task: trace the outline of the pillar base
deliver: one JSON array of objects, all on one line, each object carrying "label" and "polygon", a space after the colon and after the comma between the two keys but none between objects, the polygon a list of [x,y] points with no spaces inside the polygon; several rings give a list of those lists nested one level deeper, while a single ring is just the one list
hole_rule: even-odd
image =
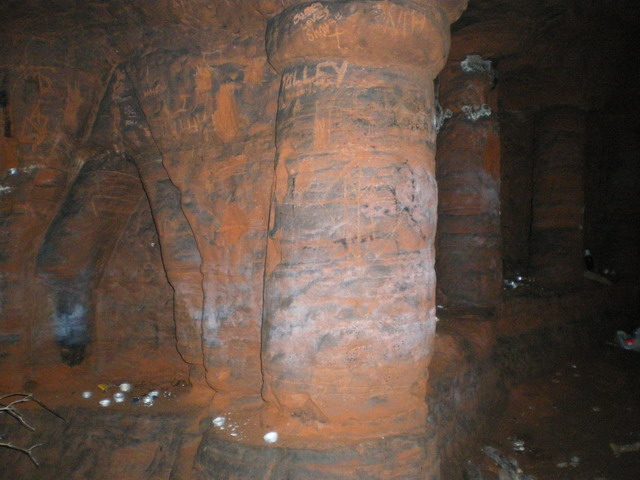
[{"label": "pillar base", "polygon": [[435,479],[439,478],[439,457],[437,451],[435,434],[430,437],[405,435],[368,440],[356,444],[326,449],[298,448],[271,446],[256,446],[230,442],[227,436],[213,428],[204,434],[196,458],[193,478],[200,480],[215,478],[219,480],[231,479],[308,480],[318,479],[327,480],[352,479]]}]

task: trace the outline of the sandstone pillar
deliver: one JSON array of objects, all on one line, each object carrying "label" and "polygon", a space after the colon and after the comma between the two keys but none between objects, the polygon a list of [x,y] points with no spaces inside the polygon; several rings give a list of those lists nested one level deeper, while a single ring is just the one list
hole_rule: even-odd
[{"label": "sandstone pillar", "polygon": [[268,60],[281,76],[276,123],[276,172],[269,224],[265,273],[262,342],[263,404],[256,411],[236,404],[215,406],[218,424],[206,432],[199,447],[195,469],[197,478],[269,478],[273,479],[350,478],[438,478],[439,459],[432,431],[427,428],[427,372],[435,325],[434,241],[436,224],[435,121],[432,81],[444,64],[449,45],[449,25],[466,5],[464,1],[287,1],[288,8],[268,22],[267,39]]},{"label": "sandstone pillar", "polygon": [[540,113],[536,123],[536,136],[531,235],[531,272],[537,284],[546,289],[556,291],[569,290],[581,283],[583,268],[584,157],[585,139],[585,114],[581,109],[570,107],[562,107]]},{"label": "sandstone pillar", "polygon": [[267,49],[270,61],[282,76],[277,118],[277,162],[267,258],[263,334],[264,395],[270,414],[267,422],[288,443],[316,441],[325,446],[395,435],[420,434],[426,427],[426,375],[435,325],[434,292],[434,244],[437,198],[434,165],[435,145],[433,79],[443,65],[449,46],[449,24],[465,2],[368,1],[324,2],[295,5],[270,21],[267,34]]},{"label": "sandstone pillar", "polygon": [[439,100],[447,118],[438,136],[438,151],[436,159],[439,197],[438,204],[438,226],[436,250],[436,265],[439,301],[452,311],[492,312],[499,302],[502,289],[502,271],[500,223],[500,147],[493,72],[491,62],[476,55],[470,55],[463,59],[450,60],[439,78]]}]

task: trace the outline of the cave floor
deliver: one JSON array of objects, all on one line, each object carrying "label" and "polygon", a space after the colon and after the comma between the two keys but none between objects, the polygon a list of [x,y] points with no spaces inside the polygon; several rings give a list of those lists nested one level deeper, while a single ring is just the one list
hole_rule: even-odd
[{"label": "cave floor", "polygon": [[[640,478],[640,443],[640,354],[624,351],[606,344],[601,348],[576,356],[547,375],[519,386],[512,391],[507,406],[491,423],[496,427],[484,437],[482,444],[496,448],[508,457],[517,460],[523,473],[520,477],[506,476],[507,479],[533,477],[538,480],[635,480]],[[481,469],[475,470],[476,478],[493,479],[500,471],[484,453],[479,452],[470,461]],[[633,451],[615,455],[610,444],[630,446]]]},{"label": "cave floor", "polygon": [[[517,460],[524,473],[540,480],[634,480],[640,478],[640,450],[615,456],[609,444],[628,445],[640,442],[640,355],[606,346],[566,360],[549,374],[521,385],[511,391],[508,403],[490,422],[495,427],[483,437],[481,444],[497,448],[507,456]],[[75,389],[56,396],[46,392],[39,396],[66,418],[65,423],[33,407],[25,411],[37,430],[32,433],[19,428],[8,418],[0,419],[0,432],[23,445],[44,442],[35,452],[41,465],[38,469],[24,456],[16,452],[0,449],[0,479],[18,478],[41,479],[157,478],[178,479],[190,478],[194,455],[204,430],[210,425],[212,413],[209,408],[210,392],[200,388],[166,387],[174,392],[170,398],[161,398],[153,408],[122,406],[104,409],[97,406],[96,397],[87,403]],[[469,480],[493,480],[498,478],[499,470],[479,449],[468,457],[480,475]],[[503,477],[499,480],[524,480],[525,477]],[[523,451],[515,451],[514,445],[522,445]]]},{"label": "cave floor", "polygon": [[[102,393],[97,387],[99,380],[85,383],[94,391],[92,398],[82,399],[82,390],[70,385],[65,390],[54,392],[51,385],[40,384],[33,391],[36,397],[62,417],[63,421],[31,403],[21,405],[20,411],[34,428],[32,432],[24,428],[6,415],[0,416],[0,433],[4,437],[1,441],[8,441],[23,447],[42,444],[32,452],[40,466],[34,466],[27,456],[12,450],[0,449],[0,479],[56,480],[61,479],[190,479],[191,466],[203,432],[210,423],[209,402],[212,392],[204,387],[167,383],[135,384],[126,402],[103,408],[98,405],[98,399],[111,397],[118,389],[116,385],[109,385],[108,391]],[[131,403],[130,399],[156,388],[161,393],[151,407]]]}]

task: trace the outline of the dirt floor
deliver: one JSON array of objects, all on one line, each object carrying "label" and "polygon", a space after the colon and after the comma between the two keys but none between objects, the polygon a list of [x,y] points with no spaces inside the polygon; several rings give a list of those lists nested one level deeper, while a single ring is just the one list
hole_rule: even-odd
[{"label": "dirt floor", "polygon": [[[495,448],[504,455],[504,461],[517,460],[521,472],[509,465],[501,469],[479,448],[469,456],[466,480],[640,480],[640,354],[623,351],[607,344],[561,363],[552,373],[524,384],[512,390],[507,407],[499,412],[491,423],[495,427],[479,444]],[[20,428],[9,418],[0,419],[0,433],[22,445],[45,443],[34,451],[41,465],[38,469],[21,453],[0,449],[0,479],[13,479],[162,478],[179,480],[189,478],[195,450],[211,418],[206,399],[201,391],[177,385],[160,385],[162,391],[171,393],[170,397],[162,396],[152,409],[128,404],[105,409],[97,407],[97,397],[88,401],[81,399],[80,390],[72,389],[59,396],[44,392],[40,396],[65,417],[64,422],[32,406],[25,412],[36,428],[34,433]],[[636,451],[615,454],[610,444],[636,446]],[[158,386],[139,386],[141,392]]]},{"label": "dirt floor", "polygon": [[[483,445],[495,448],[508,458],[518,461],[521,472],[513,468],[499,468],[485,453],[477,452],[467,469],[468,480],[492,479],[523,480],[533,477],[538,480],[640,480],[640,354],[621,350],[607,344],[599,349],[575,356],[548,375],[520,386],[511,392],[507,408],[495,418],[495,429],[483,439]],[[614,453],[615,445],[627,445],[631,451]]]},{"label": "dirt floor", "polygon": [[[96,387],[96,382],[86,385],[94,393],[90,399],[82,399],[82,390],[72,388],[55,394],[40,385],[34,389],[36,396],[60,415],[61,419],[30,403],[22,404],[19,410],[33,427],[34,432],[23,428],[13,419],[5,415],[0,416],[0,440],[24,447],[41,444],[33,452],[38,468],[23,453],[0,448],[0,479],[22,480],[167,479],[180,480],[189,478],[195,452],[203,432],[211,421],[206,402],[210,392],[198,387],[185,386],[182,382],[159,384],[135,384],[125,402],[104,408],[98,405],[99,399],[110,398],[119,390],[117,385],[105,384],[106,392]],[[149,408],[141,402],[146,393],[156,389],[160,394]]]}]

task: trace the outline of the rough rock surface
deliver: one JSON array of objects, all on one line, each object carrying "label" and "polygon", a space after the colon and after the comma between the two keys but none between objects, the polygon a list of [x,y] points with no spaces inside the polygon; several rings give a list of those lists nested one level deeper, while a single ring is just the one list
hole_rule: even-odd
[{"label": "rough rock surface", "polygon": [[[544,308],[530,297],[583,289],[583,248],[593,249],[596,269],[625,284],[638,281],[640,228],[629,220],[639,212],[638,63],[631,60],[640,9],[635,1],[591,2],[472,0],[467,10],[462,0],[236,0],[40,1],[0,2],[0,235],[0,392],[34,388],[49,393],[128,377],[137,382],[190,383],[200,396],[196,416],[227,415],[244,429],[236,437],[184,413],[168,412],[171,426],[193,430],[187,467],[195,475],[240,478],[271,474],[271,478],[438,478],[440,457],[453,459],[484,406],[473,402],[445,405],[446,392],[484,390],[498,379],[494,364],[459,363],[457,341],[434,340],[437,273],[442,304],[477,348],[482,362],[498,349],[495,335],[519,332],[524,321],[510,313],[500,288],[502,275],[529,274],[536,282],[515,292],[528,307],[522,316],[542,331],[564,314],[561,308]],[[121,458],[160,459],[144,475],[188,477],[155,444]],[[445,359],[433,366],[460,380],[450,388],[427,379],[432,355]],[[455,308],[494,313],[497,327],[456,317]],[[438,109],[431,81],[445,68],[439,80],[439,103],[453,114],[436,135]],[[491,62],[494,73],[459,70],[469,55]],[[78,469],[91,476],[119,466],[112,458]],[[152,423],[141,427],[140,437],[176,438]],[[279,431],[279,442],[265,448],[263,434]],[[99,422],[89,421],[90,433],[102,428]],[[115,415],[107,424],[117,426],[124,418]],[[538,360],[522,360],[528,370]]]},{"label": "rough rock surface", "polygon": [[491,61],[474,54],[451,59],[439,77],[439,98],[444,120],[438,138],[438,152],[436,156],[438,191],[438,230],[436,244],[436,272],[438,280],[439,304],[447,308],[488,313],[493,312],[499,303],[502,287],[502,257],[500,229],[500,146],[495,75]]}]

